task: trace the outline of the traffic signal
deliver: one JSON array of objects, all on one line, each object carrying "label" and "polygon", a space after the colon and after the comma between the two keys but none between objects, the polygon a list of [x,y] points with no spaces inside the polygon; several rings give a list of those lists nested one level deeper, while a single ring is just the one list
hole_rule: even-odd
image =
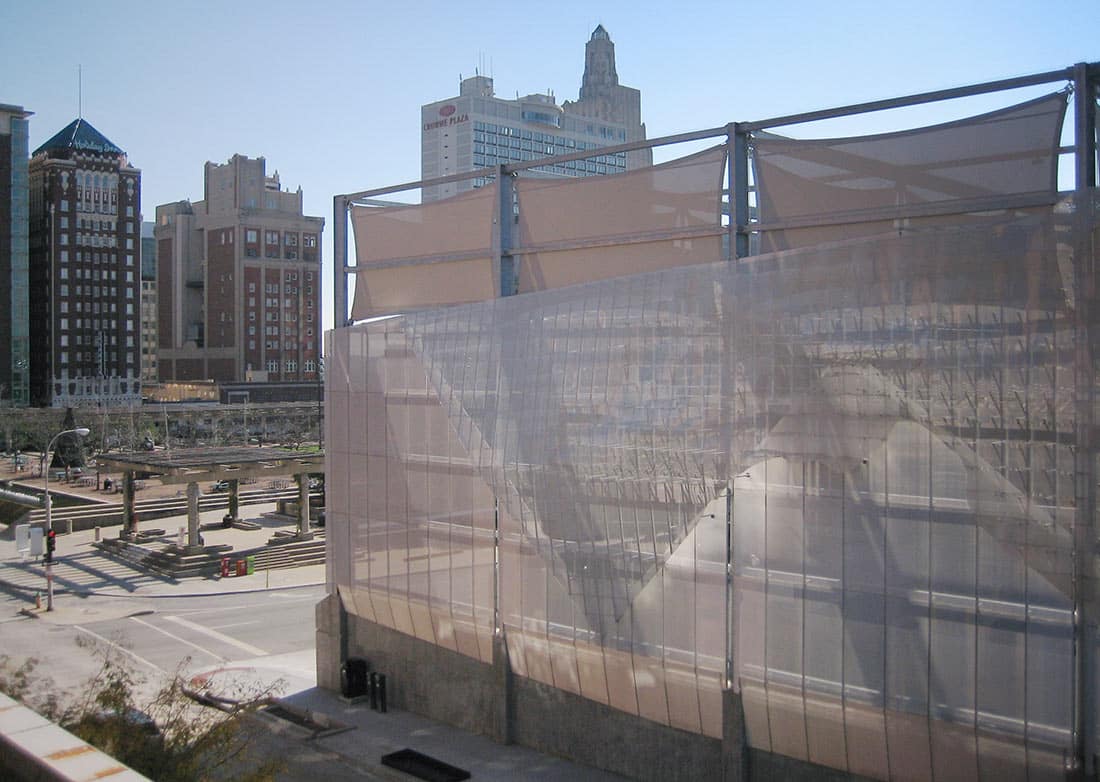
[{"label": "traffic signal", "polygon": [[52,562],[53,556],[56,546],[56,532],[52,529],[47,532],[46,547],[46,562]]}]

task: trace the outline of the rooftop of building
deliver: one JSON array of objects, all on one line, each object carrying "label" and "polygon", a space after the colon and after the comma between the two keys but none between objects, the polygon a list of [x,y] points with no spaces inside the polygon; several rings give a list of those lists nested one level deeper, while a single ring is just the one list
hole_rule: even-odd
[{"label": "rooftop of building", "polygon": [[72,122],[35,150],[35,155],[45,152],[59,150],[71,150],[91,152],[112,155],[124,155],[123,150],[113,143],[97,130],[86,120],[81,117]]},{"label": "rooftop of building", "polygon": [[33,116],[34,112],[25,110],[22,106],[11,104],[0,103],[0,112],[4,113],[17,114],[21,116],[21,118],[25,118]]}]

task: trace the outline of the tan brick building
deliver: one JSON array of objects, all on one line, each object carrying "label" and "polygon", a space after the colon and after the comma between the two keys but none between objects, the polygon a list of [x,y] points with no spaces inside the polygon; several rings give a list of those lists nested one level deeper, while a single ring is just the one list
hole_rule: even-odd
[{"label": "tan brick building", "polygon": [[205,163],[204,200],[169,203],[156,207],[158,302],[158,376],[161,381],[213,380],[217,381],[314,380],[317,376],[321,331],[320,306],[321,235],[325,219],[303,215],[302,189],[293,192],[281,189],[278,172],[267,176],[265,159],[234,155],[226,164]]}]

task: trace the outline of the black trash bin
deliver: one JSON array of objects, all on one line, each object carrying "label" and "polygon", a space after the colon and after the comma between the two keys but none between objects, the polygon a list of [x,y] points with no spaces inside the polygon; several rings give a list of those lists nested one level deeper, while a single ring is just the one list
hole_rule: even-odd
[{"label": "black trash bin", "polygon": [[341,665],[341,692],[344,697],[349,698],[361,697],[368,694],[368,675],[369,667],[366,660],[362,658],[350,658]]}]

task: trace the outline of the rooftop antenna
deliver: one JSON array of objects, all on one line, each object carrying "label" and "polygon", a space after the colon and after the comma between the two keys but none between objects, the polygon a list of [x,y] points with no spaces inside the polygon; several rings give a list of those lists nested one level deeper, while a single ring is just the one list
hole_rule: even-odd
[{"label": "rooftop antenna", "polygon": [[82,65],[78,63],[78,119],[82,119]]}]

